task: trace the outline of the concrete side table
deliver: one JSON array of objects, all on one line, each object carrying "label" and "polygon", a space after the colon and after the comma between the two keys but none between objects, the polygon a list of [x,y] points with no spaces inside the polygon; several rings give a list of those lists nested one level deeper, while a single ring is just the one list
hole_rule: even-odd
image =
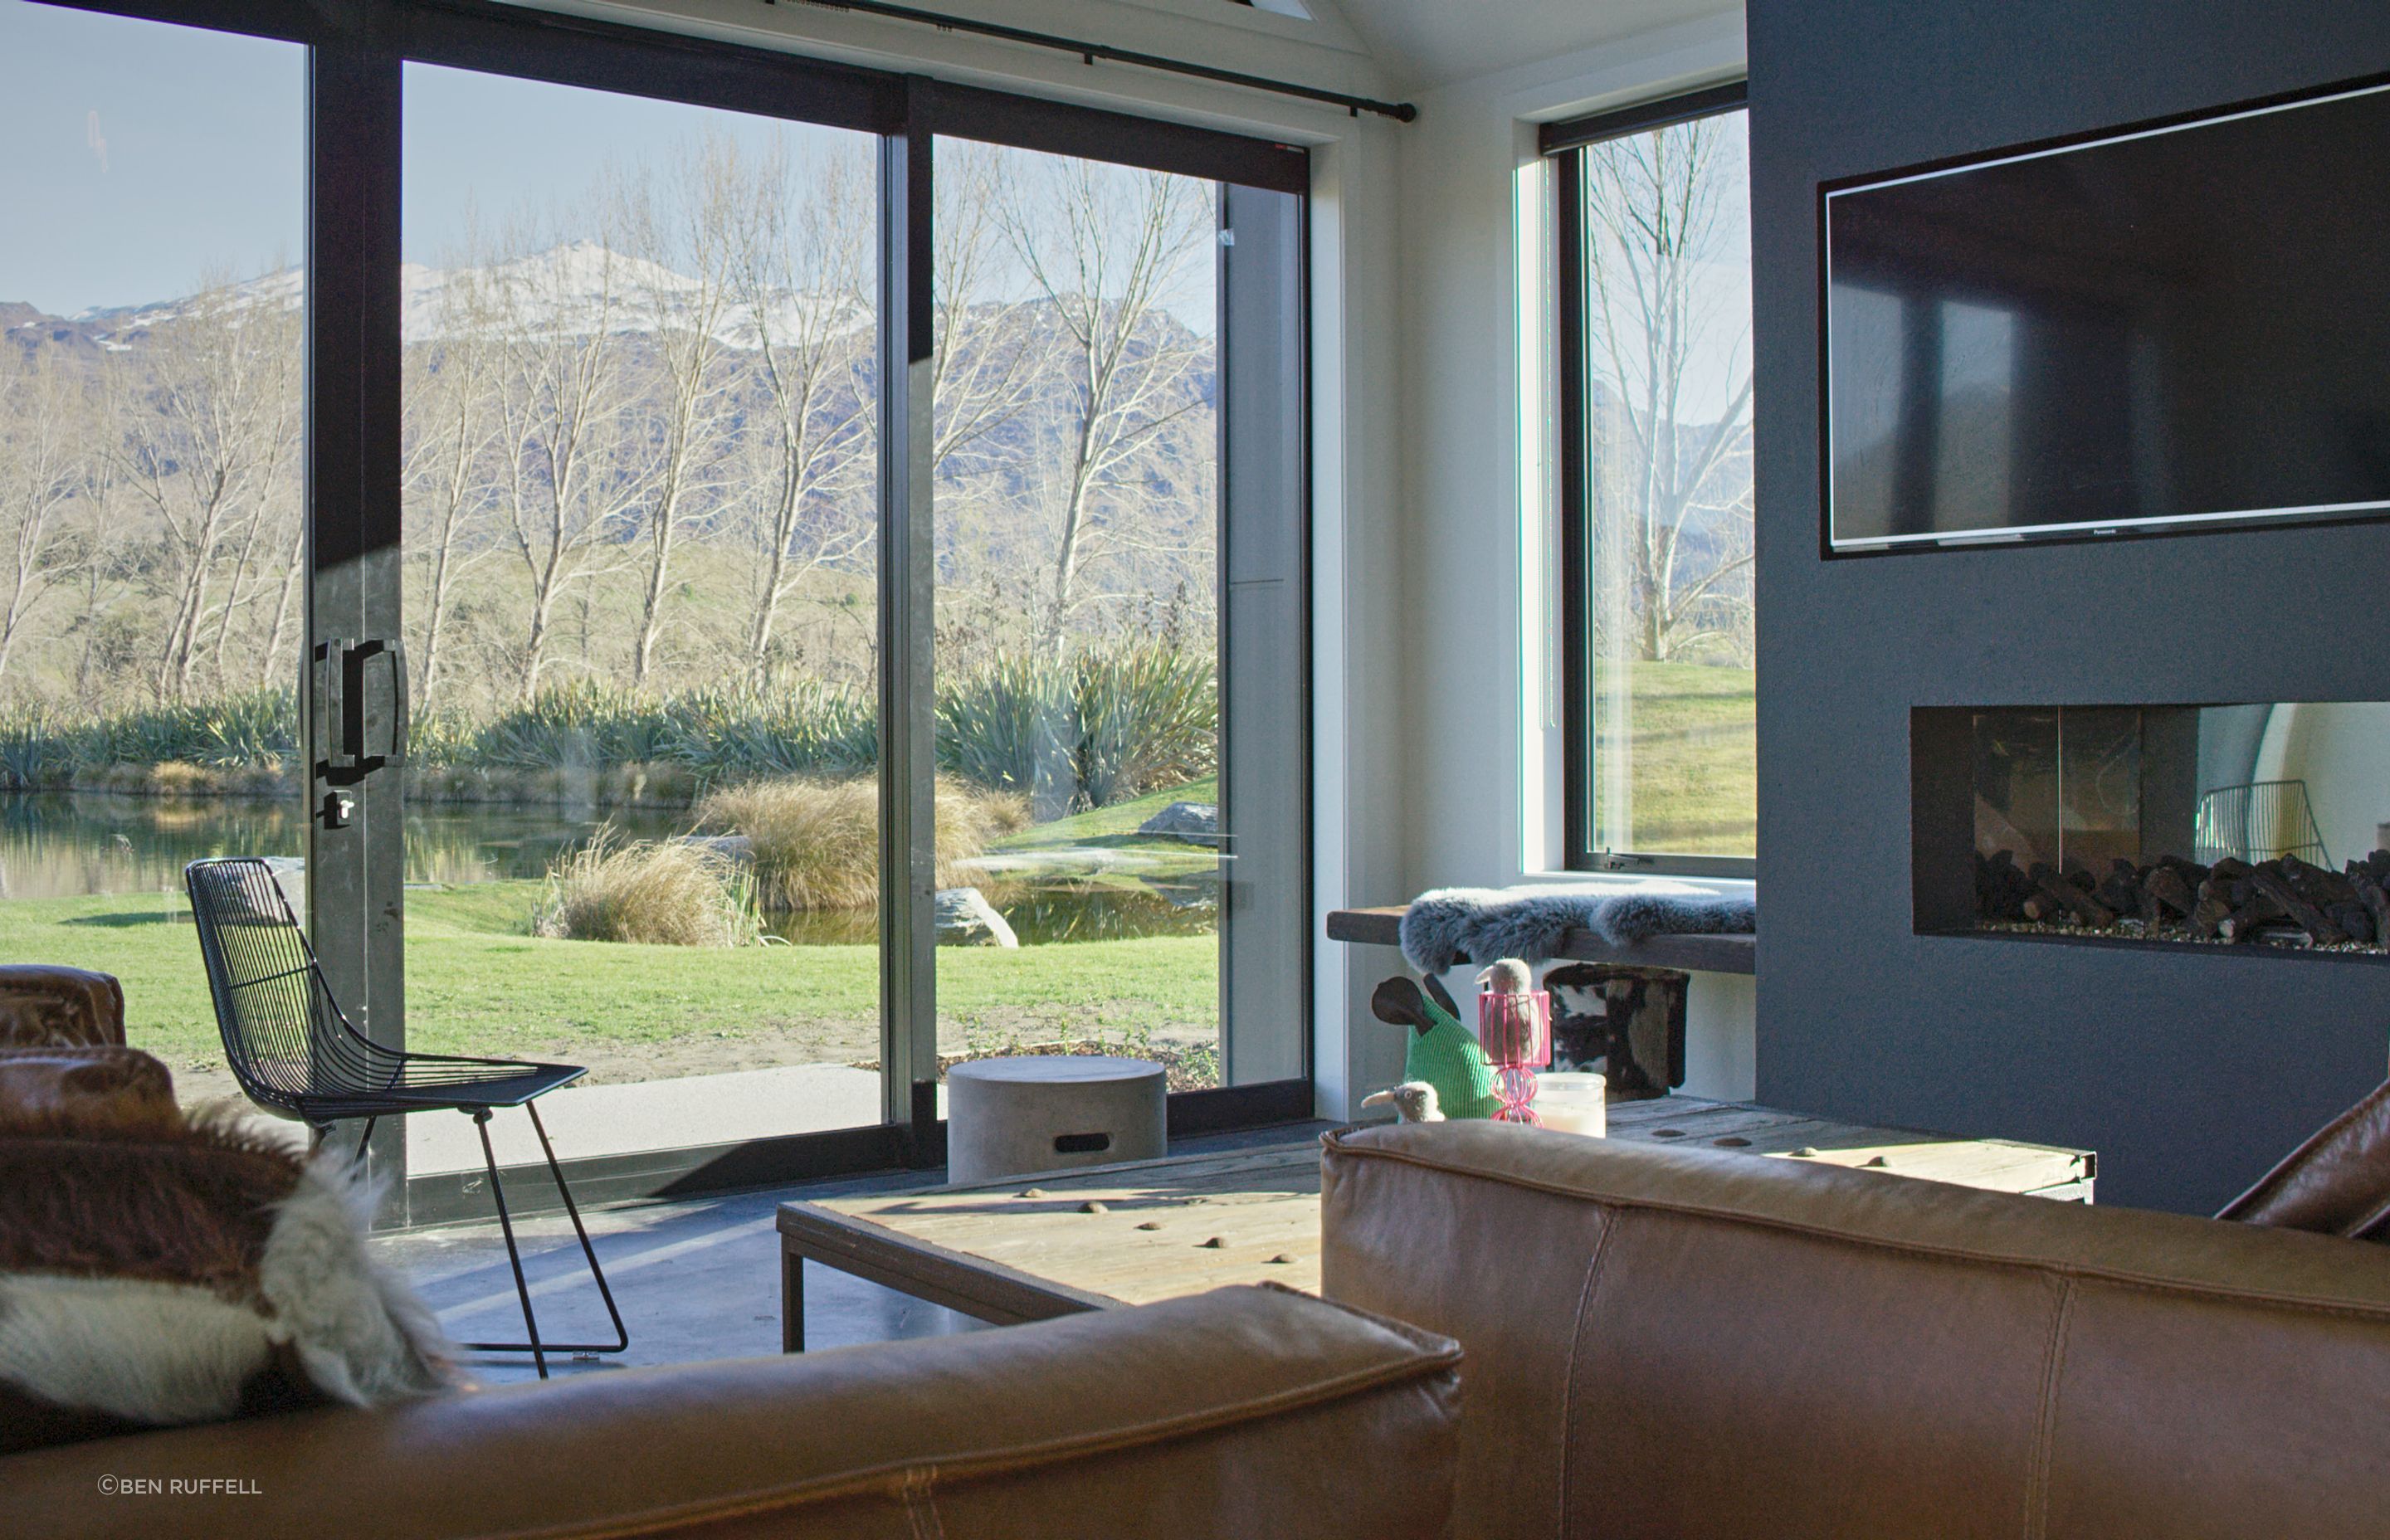
[{"label": "concrete side table", "polygon": [[1166,1075],[1161,1064],[1128,1058],[1060,1055],[991,1058],[957,1064],[947,1072],[948,1181],[956,1186],[982,1183],[1079,1166],[1158,1158],[1166,1154]]}]

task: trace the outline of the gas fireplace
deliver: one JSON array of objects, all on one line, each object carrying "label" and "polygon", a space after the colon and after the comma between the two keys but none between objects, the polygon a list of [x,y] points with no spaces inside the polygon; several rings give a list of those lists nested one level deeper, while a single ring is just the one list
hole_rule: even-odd
[{"label": "gas fireplace", "polygon": [[2390,702],[2291,702],[2265,704],[1930,708],[1913,713],[1917,929],[1926,933],[1981,932],[2166,944],[2242,945],[2390,958]]}]

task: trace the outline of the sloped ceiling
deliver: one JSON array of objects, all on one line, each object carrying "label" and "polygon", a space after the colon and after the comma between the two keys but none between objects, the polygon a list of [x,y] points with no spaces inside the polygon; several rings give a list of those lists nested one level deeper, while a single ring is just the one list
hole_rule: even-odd
[{"label": "sloped ceiling", "polygon": [[1342,19],[1361,40],[1382,69],[1406,92],[1415,92],[1613,41],[1669,25],[1739,8],[1738,0],[1303,0],[1312,13]]}]

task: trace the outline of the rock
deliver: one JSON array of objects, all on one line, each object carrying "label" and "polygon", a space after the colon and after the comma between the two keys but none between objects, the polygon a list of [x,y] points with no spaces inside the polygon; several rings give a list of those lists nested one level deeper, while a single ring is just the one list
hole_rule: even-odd
[{"label": "rock", "polygon": [[683,837],[682,842],[734,869],[751,867],[753,863],[753,848],[752,839],[744,834],[707,835],[693,834]]},{"label": "rock", "polygon": [[1177,839],[1190,843],[1216,845],[1219,840],[1217,805],[1192,802],[1177,802],[1170,804],[1142,824],[1137,832],[1144,836]]},{"label": "rock", "polygon": [[968,887],[938,891],[934,896],[934,920],[938,944],[989,945],[1010,949],[1019,947],[1017,937],[1007,921],[978,889]]}]

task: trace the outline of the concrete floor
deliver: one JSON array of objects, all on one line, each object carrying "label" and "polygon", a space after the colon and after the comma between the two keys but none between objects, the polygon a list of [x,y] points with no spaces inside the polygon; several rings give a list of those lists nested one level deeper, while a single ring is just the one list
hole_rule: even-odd
[{"label": "concrete floor", "polygon": [[[613,1372],[620,1367],[776,1354],[779,1351],[779,1249],[774,1220],[778,1203],[931,1185],[943,1179],[940,1172],[902,1172],[713,1198],[614,1207],[587,1213],[591,1235],[633,1340],[625,1354],[580,1359],[550,1357],[552,1376]],[[381,1236],[371,1243],[378,1255],[405,1269],[455,1338],[521,1340],[524,1327],[501,1234],[495,1222]],[[982,1324],[831,1269],[809,1264],[806,1279],[806,1336],[809,1349],[986,1328]],[[526,1271],[544,1338],[587,1341],[608,1337],[611,1330],[568,1221],[558,1213],[518,1222]],[[1197,1154],[1314,1139],[1333,1123],[1300,1123],[1173,1142],[1173,1154]],[[469,1370],[486,1384],[536,1378],[528,1354],[467,1354]]]}]

